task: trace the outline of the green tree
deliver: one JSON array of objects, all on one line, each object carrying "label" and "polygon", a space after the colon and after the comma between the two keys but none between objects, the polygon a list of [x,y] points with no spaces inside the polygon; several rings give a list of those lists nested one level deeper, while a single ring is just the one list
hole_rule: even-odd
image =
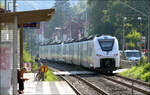
[{"label": "green tree", "polygon": [[141,38],[141,34],[139,32],[138,33],[136,29],[132,29],[131,33],[129,33],[126,37],[127,43],[127,47],[130,49],[139,49],[140,48],[137,43]]},{"label": "green tree", "polygon": [[85,18],[86,14],[86,13],[89,9],[87,5],[87,2],[86,1],[82,1],[80,0],[79,2],[74,5],[72,9],[73,11],[73,17],[79,20],[85,20],[86,16]]},{"label": "green tree", "polygon": [[0,1],[0,8],[4,8],[3,3],[2,5],[2,1]]},{"label": "green tree", "polygon": [[[132,30],[136,29],[136,31],[140,33],[142,36],[146,36],[147,34],[147,17],[144,16],[140,13],[136,11],[129,7],[130,6],[131,6],[144,13],[147,13],[148,9],[148,0],[123,0],[125,1],[119,0],[88,0],[88,3],[91,9],[90,10],[90,18],[91,30],[89,34],[96,35],[96,34],[100,35],[105,34],[115,36],[119,39],[119,45],[122,45],[123,32],[123,28],[124,26],[125,34],[126,35],[128,35]],[[140,22],[137,18],[140,16],[142,19]],[[127,17],[126,21],[125,19],[124,21],[124,17]],[[132,43],[136,44],[137,43],[133,42]],[[129,43],[131,44],[131,42]]]},{"label": "green tree", "polygon": [[28,51],[28,44],[27,39],[24,43],[24,50],[27,51]]},{"label": "green tree", "polygon": [[71,20],[72,12],[70,5],[69,0],[65,0],[59,1],[61,0],[54,0],[56,1],[54,5],[55,11],[54,17],[52,19],[47,26],[47,29],[45,33],[47,34],[47,38],[49,39],[52,35],[51,35],[55,30],[56,27],[63,27],[64,24]]}]

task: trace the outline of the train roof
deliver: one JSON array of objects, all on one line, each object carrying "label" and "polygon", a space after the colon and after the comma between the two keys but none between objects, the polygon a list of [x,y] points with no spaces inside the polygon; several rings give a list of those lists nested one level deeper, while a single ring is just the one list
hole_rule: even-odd
[{"label": "train roof", "polygon": [[125,50],[125,52],[139,52],[139,50]]},{"label": "train roof", "polygon": [[47,43],[41,44],[41,46],[52,45],[57,45],[62,43],[66,44],[70,43],[81,42],[91,40],[95,37],[94,36],[90,36],[86,38],[85,37],[78,40],[73,40],[75,39],[68,40],[63,42],[59,41],[52,41]]},{"label": "train roof", "polygon": [[[78,40],[73,40],[75,39],[68,40],[63,42],[59,41],[51,41],[47,43],[42,44],[41,46],[52,45],[58,45],[62,43],[66,44],[71,43],[80,42],[92,40],[97,36],[90,36],[86,38],[84,37]],[[101,39],[109,38],[107,39],[111,38],[115,38],[113,36],[107,35],[101,35],[103,36],[99,36],[98,38],[103,38]]]},{"label": "train roof", "polygon": [[104,39],[111,39],[116,37],[108,35],[107,35],[103,35],[97,38]]}]

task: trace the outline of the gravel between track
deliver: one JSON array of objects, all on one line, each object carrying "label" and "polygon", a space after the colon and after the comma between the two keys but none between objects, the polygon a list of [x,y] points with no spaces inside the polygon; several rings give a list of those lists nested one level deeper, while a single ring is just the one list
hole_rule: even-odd
[{"label": "gravel between track", "polygon": [[68,81],[72,83],[72,85],[73,85],[84,95],[102,95],[102,94],[98,92],[89,86],[85,83],[76,78],[72,76],[68,76],[64,77],[68,79],[66,80],[70,80]]},{"label": "gravel between track", "polygon": [[[100,88],[103,89],[111,95],[131,95],[132,94],[132,90],[131,89],[121,85],[113,82],[106,79],[102,76],[99,75],[95,76],[92,75],[92,76],[89,75],[85,76],[85,75],[81,77],[85,79],[86,79],[92,83],[96,85]],[[133,94],[136,95],[145,95],[141,93],[136,91],[133,91]]]},{"label": "gravel between track", "polygon": [[[86,79],[92,83],[96,85],[100,88],[103,89],[111,95],[132,95],[132,91],[131,89],[121,85],[108,80],[103,77],[102,77],[98,75],[82,75],[82,78]],[[58,63],[49,63],[49,61],[47,65],[53,68],[55,68],[61,71],[82,71],[87,70],[89,69],[82,68],[82,67],[70,64]],[[86,85],[84,82],[82,87],[82,83],[80,81],[76,81],[73,80],[77,80],[78,79],[73,78],[75,79],[71,78],[74,79],[71,81],[74,81],[73,84],[76,86],[74,87],[81,87],[81,91],[84,90],[84,84]],[[134,90],[134,92],[133,90],[134,95],[145,95],[141,93]],[[85,95],[101,95],[99,94],[95,94],[89,91],[88,93],[84,94]],[[87,90],[87,88],[85,88],[85,92],[89,90],[88,89],[93,89],[89,87]],[[69,77],[68,75],[67,77]],[[91,94],[88,94],[89,93]]]}]

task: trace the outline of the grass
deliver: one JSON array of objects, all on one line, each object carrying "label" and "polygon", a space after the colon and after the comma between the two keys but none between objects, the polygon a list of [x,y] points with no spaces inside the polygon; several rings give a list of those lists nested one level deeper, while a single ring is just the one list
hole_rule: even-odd
[{"label": "grass", "polygon": [[146,82],[150,83],[150,63],[146,63],[145,59],[143,59],[143,61],[138,63],[138,65],[133,67],[126,71],[120,73],[120,75],[128,77],[142,80]]},{"label": "grass", "polygon": [[57,81],[58,80],[56,76],[54,75],[50,69],[45,73],[45,81]]}]

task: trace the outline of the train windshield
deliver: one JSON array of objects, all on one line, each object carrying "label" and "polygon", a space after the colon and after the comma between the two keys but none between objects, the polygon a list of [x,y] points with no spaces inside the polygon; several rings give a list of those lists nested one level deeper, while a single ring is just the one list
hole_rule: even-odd
[{"label": "train windshield", "polygon": [[129,57],[140,57],[140,53],[138,52],[126,52],[126,56]]},{"label": "train windshield", "polygon": [[105,51],[111,51],[113,47],[114,41],[114,39],[100,39],[98,40],[102,50]]}]

